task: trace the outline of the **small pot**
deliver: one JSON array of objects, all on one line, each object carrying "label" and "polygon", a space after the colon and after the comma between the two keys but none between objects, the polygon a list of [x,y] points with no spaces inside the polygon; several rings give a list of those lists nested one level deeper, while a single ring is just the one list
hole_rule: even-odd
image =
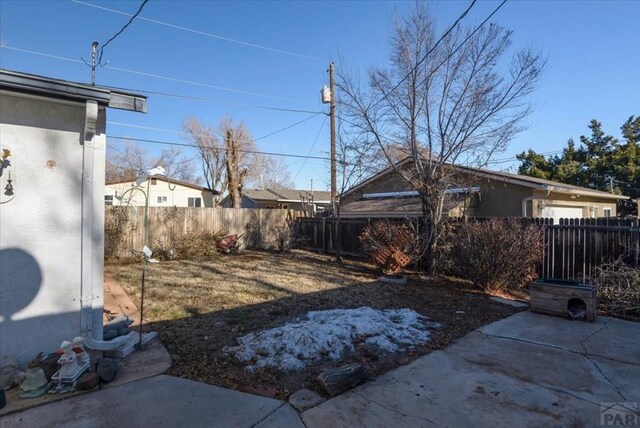
[{"label": "small pot", "polygon": [[40,366],[43,370],[45,374],[46,380],[51,380],[52,377],[59,368],[59,366],[57,362],[61,355],[56,353],[51,353],[42,357],[40,361]]}]

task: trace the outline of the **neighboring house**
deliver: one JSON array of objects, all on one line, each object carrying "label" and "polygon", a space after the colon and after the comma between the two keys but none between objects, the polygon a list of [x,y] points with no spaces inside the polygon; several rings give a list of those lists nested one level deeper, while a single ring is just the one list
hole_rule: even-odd
[{"label": "neighboring house", "polygon": [[[556,222],[560,218],[588,218],[616,216],[616,201],[628,197],[532,177],[501,172],[457,166],[456,169],[460,182],[450,189],[445,212],[450,216],[506,217],[512,216],[553,218]],[[342,196],[341,217],[398,217],[422,215],[420,197],[398,173],[392,166],[347,191]],[[408,158],[396,164],[396,169],[408,168],[412,160]]]},{"label": "neighboring house", "polygon": [[[307,211],[313,213],[322,211],[330,205],[330,192],[326,191],[300,190],[276,189],[243,189],[242,194],[242,208],[260,208],[271,209],[280,208]],[[228,195],[221,202],[222,207],[230,207],[230,203]]]},{"label": "neighboring house", "polygon": [[64,341],[82,335],[93,349],[113,345],[102,342],[103,303],[104,190],[106,129],[106,108],[113,108],[145,113],[147,105],[146,97],[117,90],[6,70],[0,70],[0,359],[6,355],[14,355],[22,365],[35,357],[38,352],[53,352]]},{"label": "neighboring house", "polygon": [[[161,175],[152,177],[139,184],[145,192],[149,189],[149,207],[211,207],[215,206],[214,202],[220,192],[190,183],[167,178]],[[104,201],[105,205],[117,205],[144,206],[145,202],[143,194],[136,191],[127,193],[122,200],[118,199],[126,191],[135,185],[135,180],[117,180],[106,183]]]}]

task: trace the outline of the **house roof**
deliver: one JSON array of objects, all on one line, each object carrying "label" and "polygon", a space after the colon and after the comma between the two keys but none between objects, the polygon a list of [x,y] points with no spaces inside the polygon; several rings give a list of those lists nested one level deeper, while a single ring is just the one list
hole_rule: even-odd
[{"label": "house roof", "polygon": [[[309,197],[312,191],[301,189],[278,189],[276,190],[268,188],[264,189],[256,189],[244,188],[242,191],[242,195],[254,200],[273,201],[275,202],[280,201],[300,201],[304,197]],[[314,202],[323,202],[330,203],[330,192],[322,191],[317,191],[313,190]]]},{"label": "house roof", "polygon": [[93,100],[106,107],[147,113],[147,96],[124,91],[118,89],[62,80],[38,75],[4,69],[0,69],[0,89],[11,91],[74,101],[82,101]]},{"label": "house roof", "polygon": [[313,190],[315,191],[301,189],[295,190],[285,189],[281,190],[280,189],[275,191],[281,196],[281,199],[292,200],[300,200],[301,197],[310,198],[312,194],[314,202],[324,202],[329,203],[331,193],[327,191],[321,191]]},{"label": "house roof", "polygon": [[[161,175],[154,175],[149,178],[155,178],[172,184],[179,185],[197,190],[206,191],[210,192],[215,195],[219,195],[218,191],[201,186],[191,183],[179,180],[172,179]],[[135,183],[135,180],[129,179],[120,179],[118,180],[112,180],[105,183],[107,185],[127,184],[131,184]]]},{"label": "house roof", "polygon": [[[569,194],[599,197],[607,199],[628,199],[628,197],[568,184],[522,175],[456,165],[456,168],[467,173],[482,177],[515,184],[539,190]],[[350,189],[342,195],[344,197],[356,191],[364,188],[381,177],[393,172],[396,168],[400,168],[412,160],[411,156],[402,160],[357,185]]]},{"label": "house roof", "polygon": [[268,189],[256,189],[242,188],[242,195],[254,200],[258,200],[277,201],[279,196]]}]

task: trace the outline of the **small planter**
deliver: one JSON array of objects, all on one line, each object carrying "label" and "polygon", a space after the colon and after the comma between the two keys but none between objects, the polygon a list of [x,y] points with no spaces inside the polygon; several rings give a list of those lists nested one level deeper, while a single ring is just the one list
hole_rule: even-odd
[{"label": "small planter", "polygon": [[576,281],[572,281],[552,279],[540,279],[530,283],[530,297],[531,311],[534,312],[558,316],[571,319],[580,319],[592,322],[596,320],[597,301],[596,288],[594,285],[582,284]]}]

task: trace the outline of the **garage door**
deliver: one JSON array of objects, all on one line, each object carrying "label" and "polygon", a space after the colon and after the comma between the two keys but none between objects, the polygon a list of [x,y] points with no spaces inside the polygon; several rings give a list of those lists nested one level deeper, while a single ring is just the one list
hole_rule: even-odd
[{"label": "garage door", "polygon": [[558,224],[560,218],[583,218],[583,209],[579,207],[548,206],[543,209],[542,217],[554,219],[554,224]]}]

